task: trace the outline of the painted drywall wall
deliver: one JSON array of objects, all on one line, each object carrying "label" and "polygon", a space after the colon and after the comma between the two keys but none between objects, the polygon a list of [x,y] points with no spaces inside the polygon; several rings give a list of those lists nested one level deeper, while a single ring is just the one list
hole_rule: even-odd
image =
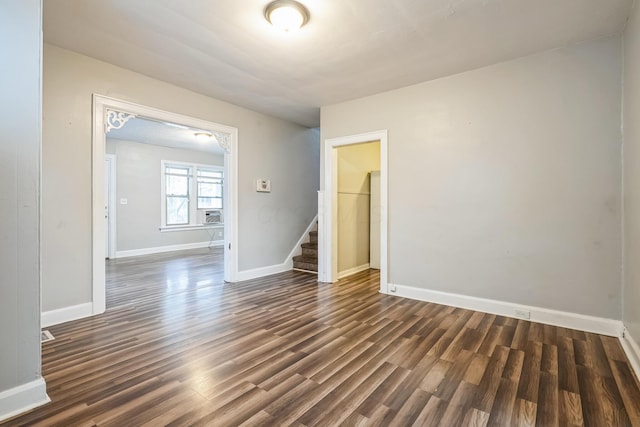
[{"label": "painted drywall wall", "polygon": [[624,148],[624,210],[625,250],[623,303],[623,321],[636,343],[640,343],[640,264],[638,260],[640,256],[640,124],[638,120],[640,113],[640,4],[635,1],[624,35],[624,114],[623,118]]},{"label": "painted drywall wall", "polygon": [[369,260],[370,206],[370,180],[369,173],[380,168],[380,143],[376,142],[366,143],[337,148],[338,170],[338,184],[337,188],[338,212],[338,274],[368,264]]},{"label": "painted drywall wall", "polygon": [[[224,156],[200,151],[194,151],[107,138],[106,153],[116,154],[116,246],[118,252],[204,242],[208,242],[211,238],[206,230],[198,230],[161,232],[161,183],[162,177],[161,164],[162,160],[219,166],[224,166]],[[126,205],[119,204],[122,198],[128,200]],[[223,240],[222,234],[216,240]]]},{"label": "painted drywall wall", "polygon": [[389,241],[389,276],[391,283],[616,319],[621,319],[621,260],[621,40],[618,36],[529,56],[446,78],[321,108],[321,139],[388,129]]},{"label": "painted drywall wall", "polygon": [[[317,212],[319,149],[319,130],[306,128],[189,91],[128,70],[53,46],[44,44],[43,141],[43,228],[42,232],[43,270],[42,297],[44,311],[91,302],[91,123],[92,92],[161,109],[237,127],[239,135],[239,191],[238,198],[239,234],[238,251],[240,271],[279,264],[284,261]],[[272,193],[256,193],[256,178],[271,179]]]},{"label": "painted drywall wall", "polygon": [[37,0],[7,0],[0,3],[0,49],[5,57],[0,70],[0,91],[3,101],[0,110],[0,180],[2,187],[0,196],[0,323],[0,420],[19,410],[34,404],[46,398],[40,365],[40,284],[39,237],[41,118],[41,2]]}]

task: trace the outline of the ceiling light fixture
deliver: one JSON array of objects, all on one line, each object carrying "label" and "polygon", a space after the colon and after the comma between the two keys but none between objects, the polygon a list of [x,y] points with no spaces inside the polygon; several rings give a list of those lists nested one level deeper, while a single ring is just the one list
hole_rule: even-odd
[{"label": "ceiling light fixture", "polygon": [[195,137],[198,142],[206,142],[212,137],[212,133],[208,132],[198,132],[194,133]]},{"label": "ceiling light fixture", "polygon": [[303,26],[309,19],[309,13],[305,6],[294,0],[275,0],[268,4],[264,11],[264,15],[268,22],[278,29],[287,32],[296,30]]}]

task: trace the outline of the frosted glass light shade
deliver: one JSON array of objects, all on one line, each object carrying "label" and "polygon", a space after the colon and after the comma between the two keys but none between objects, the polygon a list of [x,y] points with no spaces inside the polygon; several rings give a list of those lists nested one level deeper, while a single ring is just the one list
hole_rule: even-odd
[{"label": "frosted glass light shade", "polygon": [[269,4],[265,9],[265,18],[276,28],[286,32],[297,30],[307,22],[309,18],[308,12],[304,6],[296,1],[290,0],[278,0]]},{"label": "frosted glass light shade", "polygon": [[194,135],[197,141],[200,142],[207,142],[212,136],[212,134],[208,132],[196,132]]}]

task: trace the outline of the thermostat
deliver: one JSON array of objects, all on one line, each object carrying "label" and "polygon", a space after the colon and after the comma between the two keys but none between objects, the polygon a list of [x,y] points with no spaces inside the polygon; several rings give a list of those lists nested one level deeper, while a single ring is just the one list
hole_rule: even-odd
[{"label": "thermostat", "polygon": [[271,192],[271,182],[270,180],[262,179],[257,179],[257,192]]}]

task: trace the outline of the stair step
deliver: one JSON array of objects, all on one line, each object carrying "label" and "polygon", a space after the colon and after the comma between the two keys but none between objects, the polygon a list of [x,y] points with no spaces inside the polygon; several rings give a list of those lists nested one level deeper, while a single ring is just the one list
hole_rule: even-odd
[{"label": "stair step", "polygon": [[308,232],[310,243],[301,243],[302,255],[294,256],[293,259],[293,268],[297,270],[301,270],[309,272],[313,272],[317,273],[318,269],[318,234],[317,230]]},{"label": "stair step", "polygon": [[317,258],[318,254],[318,247],[317,243],[304,243],[301,245],[302,249],[302,255],[304,256],[313,257]]},{"label": "stair step", "polygon": [[300,262],[304,263],[315,264],[317,265],[318,261],[318,258],[313,256],[298,255],[293,257],[293,261],[296,262]]},{"label": "stair step", "polygon": [[306,263],[304,262],[294,261],[293,266],[294,270],[295,269],[310,271],[317,272],[318,268],[317,264]]}]

